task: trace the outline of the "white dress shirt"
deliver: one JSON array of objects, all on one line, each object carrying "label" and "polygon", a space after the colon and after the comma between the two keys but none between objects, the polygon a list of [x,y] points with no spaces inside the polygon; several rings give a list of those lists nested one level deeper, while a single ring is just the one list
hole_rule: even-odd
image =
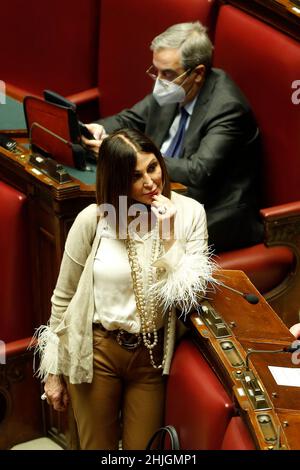
[{"label": "white dress shirt", "polygon": [[[94,261],[93,276],[94,274],[94,287],[95,311],[93,321],[95,323],[100,323],[108,330],[122,329],[131,333],[140,333],[140,319],[136,308],[136,304],[132,281],[131,272],[128,256],[124,240],[116,239],[113,231],[107,223],[101,235],[101,240]],[[142,238],[135,233],[135,239],[136,247],[139,263],[143,265],[143,282],[144,290],[147,298],[148,286],[148,282],[147,275],[150,264],[152,248],[152,236],[154,232],[152,231],[147,233]],[[157,328],[163,327],[163,318],[160,314],[157,323]]]}]

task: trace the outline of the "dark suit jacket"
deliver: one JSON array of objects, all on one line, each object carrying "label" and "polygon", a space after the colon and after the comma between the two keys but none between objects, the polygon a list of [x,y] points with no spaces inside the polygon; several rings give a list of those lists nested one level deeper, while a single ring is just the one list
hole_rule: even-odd
[{"label": "dark suit jacket", "polygon": [[[188,187],[187,195],[196,199],[204,205],[207,215],[208,222],[209,242],[215,245],[216,251],[223,251],[256,243],[262,239],[262,226],[258,219],[258,200],[259,186],[258,182],[259,156],[259,133],[253,115],[245,98],[231,79],[220,69],[212,69],[208,75],[197,99],[185,137],[181,159],[164,158],[171,180],[182,183]],[[134,106],[114,116],[103,119],[97,122],[103,125],[108,133],[123,127],[139,129],[151,138],[159,148],[166,138],[178,109],[177,104],[160,107],[151,94]]]}]

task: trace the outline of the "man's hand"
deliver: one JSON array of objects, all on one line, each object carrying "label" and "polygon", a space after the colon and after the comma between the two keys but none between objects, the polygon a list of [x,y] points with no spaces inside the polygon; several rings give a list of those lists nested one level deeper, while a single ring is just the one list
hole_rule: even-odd
[{"label": "man's hand", "polygon": [[85,124],[85,125],[89,131],[93,134],[94,138],[95,139],[88,139],[83,136],[81,137],[82,141],[83,144],[94,154],[96,158],[98,158],[99,150],[103,140],[107,135],[105,130],[103,126],[95,123],[91,123],[89,124]]},{"label": "man's hand", "polygon": [[69,400],[69,396],[66,385],[63,378],[58,375],[49,374],[49,375],[45,383],[44,389],[46,397],[48,404],[53,406],[54,410],[59,411],[66,411]]}]

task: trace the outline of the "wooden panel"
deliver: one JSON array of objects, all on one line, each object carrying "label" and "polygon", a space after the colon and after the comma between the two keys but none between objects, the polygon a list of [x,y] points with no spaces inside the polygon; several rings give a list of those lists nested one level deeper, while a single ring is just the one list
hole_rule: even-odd
[{"label": "wooden panel", "polygon": [[28,351],[16,356],[8,358],[7,363],[0,365],[0,449],[9,449],[16,444],[37,438],[43,435],[42,413],[40,395],[40,384],[38,380],[33,377],[33,353]]},{"label": "wooden panel", "polygon": [[[222,316],[227,323],[234,322],[233,332],[236,338],[240,340],[243,338],[250,340],[254,338],[256,342],[260,339],[272,341],[280,339],[284,341],[291,341],[292,336],[281,320],[275,313],[273,309],[267,304],[263,297],[244,274],[240,271],[232,271],[228,270],[222,272],[216,276],[222,282],[231,287],[243,292],[256,295],[259,301],[256,305],[250,303],[240,295],[233,293],[221,286],[216,288],[216,294],[212,298],[211,304],[217,311],[222,312]],[[239,313],[237,318],[237,310]],[[269,321],[272,317],[272,322]]]}]

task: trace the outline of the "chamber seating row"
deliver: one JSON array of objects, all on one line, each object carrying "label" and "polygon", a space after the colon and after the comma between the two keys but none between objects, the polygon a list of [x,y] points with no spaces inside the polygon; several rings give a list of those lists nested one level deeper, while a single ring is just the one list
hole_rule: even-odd
[{"label": "chamber seating row", "polygon": [[[133,104],[152,89],[145,72],[151,62],[150,40],[169,25],[177,22],[199,20],[207,26],[214,44],[214,66],[223,68],[233,77],[249,99],[260,127],[263,146],[261,185],[263,196],[261,214],[265,224],[265,239],[263,244],[236,251],[219,254],[218,260],[221,267],[244,270],[288,325],[298,321],[300,281],[299,265],[300,229],[300,169],[298,163],[300,152],[300,106],[293,98],[293,83],[299,78],[300,62],[300,43],[227,2],[214,0],[133,0],[121,2],[117,0],[91,0],[86,2],[51,2],[51,12],[40,21],[39,12],[30,5],[20,7],[14,38],[10,30],[5,31],[8,22],[4,22],[1,33],[11,38],[10,46],[18,60],[14,61],[3,59],[2,79],[19,92],[40,94],[44,88],[51,88],[74,99],[88,108],[92,98],[97,101],[102,116],[108,115]],[[26,197],[1,182],[0,187],[1,207],[0,251],[4,261],[1,266],[0,301],[1,340],[7,344],[7,364],[1,364],[0,399],[0,436],[7,436],[8,417],[12,417],[14,387],[29,374],[28,369],[20,369],[14,359],[24,361],[28,338],[32,334],[35,323],[31,313],[32,294],[30,285],[31,271],[28,255],[28,219],[26,215]],[[192,382],[205,373],[205,379],[195,387],[198,401],[204,380],[211,380],[211,389],[202,392],[203,397],[215,389],[219,390],[223,404],[219,407],[222,425],[217,419],[210,424],[211,416],[204,413],[208,405],[203,402],[201,414],[195,421],[198,431],[193,434],[191,422],[179,432],[184,447],[203,448],[250,448],[252,444],[246,431],[242,431],[244,438],[237,443],[233,437],[242,426],[230,399],[223,390],[219,389],[211,370],[206,375],[207,366],[197,350],[190,343],[182,343],[176,353],[172,369],[168,399],[172,409],[184,407],[184,403],[176,404],[172,395],[172,383],[184,387],[189,380],[185,375],[186,364],[190,362],[196,367],[188,373]],[[16,367],[11,375],[7,366],[12,360]],[[179,367],[182,355],[186,357],[183,367]],[[0,447],[4,448],[9,444],[7,439]],[[11,4],[6,2],[5,9],[9,9]],[[187,416],[177,416],[184,421]]]},{"label": "chamber seating row", "polygon": [[[240,250],[219,254],[218,261],[223,268],[238,269],[245,271],[256,286],[266,297],[288,326],[297,321],[300,303],[299,254],[300,242],[299,229],[300,191],[299,187],[300,171],[297,163],[300,152],[300,141],[296,138],[300,130],[300,106],[293,97],[295,80],[299,78],[300,62],[300,43],[260,20],[223,1],[218,10],[214,27],[214,65],[227,71],[238,84],[250,101],[260,128],[263,148],[261,167],[261,179],[262,201],[261,215],[265,226],[265,238],[263,244]],[[165,423],[176,427],[182,449],[255,449],[255,442],[235,408],[233,399],[228,394],[212,368],[189,338],[180,343],[175,353],[167,388]]]},{"label": "chamber seating row", "polygon": [[31,280],[30,243],[27,198],[24,194],[0,181],[0,251],[1,255],[0,280],[0,435],[0,449],[7,449],[18,443],[42,436],[42,412],[40,402],[40,386],[38,382],[33,376],[33,361],[32,352],[27,349],[30,343],[35,324],[33,316],[33,296]]},{"label": "chamber seating row", "polygon": [[217,6],[215,0],[189,0],[184,9],[184,2],[169,0],[122,1],[118,0],[89,0],[77,2],[53,0],[47,12],[42,14],[35,1],[27,5],[17,2],[7,2],[3,7],[3,17],[9,18],[13,13],[15,24],[13,35],[9,21],[5,22],[0,32],[1,43],[6,46],[1,48],[2,66],[0,79],[6,82],[8,92],[13,96],[21,99],[28,94],[41,96],[44,89],[48,88],[68,97],[78,104],[81,120],[91,120],[99,116],[99,105],[103,114],[107,115],[131,105],[150,91],[151,85],[144,73],[151,60],[149,44],[153,36],[173,23],[200,18],[204,24],[214,25],[213,17]]},{"label": "chamber seating row", "polygon": [[246,272],[260,292],[264,293],[268,301],[289,326],[298,320],[300,302],[299,293],[300,278],[299,273],[299,259],[300,237],[299,226],[300,192],[299,185],[300,171],[298,163],[300,148],[300,141],[294,137],[300,132],[300,107],[293,98],[293,86],[300,69],[300,43],[257,19],[230,5],[222,5],[219,11],[216,25],[214,57],[214,65],[226,70],[238,84],[249,100],[256,117],[260,129],[263,149],[261,165],[261,191],[262,195],[261,216],[265,226],[264,244],[220,255],[220,263],[223,268],[240,269]]},{"label": "chamber seating row", "polygon": [[[80,2],[75,6],[69,0],[63,3],[54,1],[48,14],[43,16],[43,21],[33,21],[39,13],[33,4],[21,7],[18,15],[19,23],[14,36],[3,56],[2,79],[7,80],[8,88],[12,85],[37,94],[47,87],[73,98],[82,108],[82,118],[88,111],[95,110],[94,116],[107,116],[133,104],[150,91],[153,84],[144,73],[151,63],[151,53],[149,46],[152,38],[168,26],[177,22],[199,20],[206,25],[214,45],[214,66],[221,67],[231,75],[249,99],[260,127],[263,147],[261,166],[262,218],[265,224],[265,239],[263,244],[223,254],[217,259],[224,269],[242,269],[250,278],[288,325],[298,321],[299,308],[298,287],[300,282],[299,267],[299,217],[300,201],[298,156],[300,152],[300,142],[297,137],[300,129],[299,103],[292,99],[300,65],[300,47],[299,42],[264,22],[231,5],[244,2],[220,0],[132,0],[128,1],[110,0]],[[5,60],[6,55],[16,54],[18,61]],[[10,2],[4,6],[9,14]],[[6,24],[0,34],[5,34]]]}]

